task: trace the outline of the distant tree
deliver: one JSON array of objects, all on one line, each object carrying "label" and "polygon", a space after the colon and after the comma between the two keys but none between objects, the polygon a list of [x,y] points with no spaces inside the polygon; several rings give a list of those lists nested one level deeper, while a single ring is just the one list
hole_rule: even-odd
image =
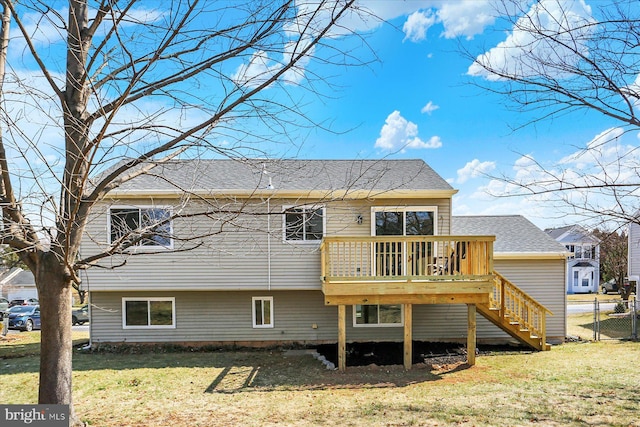
[{"label": "distant tree", "polygon": [[[615,0],[604,2],[549,0],[536,1],[502,0],[496,13],[508,24],[510,33],[501,43],[482,54],[464,52],[473,62],[468,71],[473,83],[491,92],[502,95],[510,108],[529,118],[515,127],[525,127],[574,113],[595,114],[610,120],[614,127],[605,130],[577,153],[552,165],[539,163],[534,157],[525,154],[519,162],[517,174],[494,177],[504,182],[499,195],[534,196],[542,203],[552,204],[566,213],[583,217],[592,224],[615,221],[619,224],[638,221],[636,214],[640,205],[640,174],[637,144],[622,145],[617,143],[623,134],[640,131],[640,102],[640,9],[636,0]],[[582,165],[569,169],[568,164]]]},{"label": "distant tree", "polygon": [[626,233],[616,231],[608,232],[595,229],[592,234],[600,240],[600,273],[602,281],[608,281],[614,279],[618,285],[622,295],[625,300],[629,298],[629,294],[631,291],[630,286],[625,288],[624,283],[627,273],[628,257],[627,259],[628,249],[628,238]]},{"label": "distant tree", "polygon": [[4,245],[0,251],[0,263],[4,269],[9,270],[15,267],[18,267],[26,270],[28,268],[21,260],[18,254],[11,247]]}]

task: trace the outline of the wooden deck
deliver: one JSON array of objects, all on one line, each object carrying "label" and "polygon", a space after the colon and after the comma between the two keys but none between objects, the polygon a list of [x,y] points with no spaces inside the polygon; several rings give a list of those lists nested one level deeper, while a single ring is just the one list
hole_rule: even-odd
[{"label": "wooden deck", "polygon": [[326,305],[359,304],[395,304],[488,303],[493,286],[493,248],[494,236],[386,236],[382,237],[326,237],[321,245],[323,290]]},{"label": "wooden deck", "polygon": [[338,306],[338,365],[340,369],[346,369],[346,305],[365,304],[404,304],[404,343],[405,369],[411,368],[412,304],[466,304],[468,308],[468,363],[473,365],[475,361],[476,333],[476,316],[477,312],[520,341],[538,350],[549,350],[546,340],[546,315],[551,312],[493,269],[493,250],[494,236],[378,236],[374,237],[325,237],[321,245],[321,262],[322,282],[325,304]]}]

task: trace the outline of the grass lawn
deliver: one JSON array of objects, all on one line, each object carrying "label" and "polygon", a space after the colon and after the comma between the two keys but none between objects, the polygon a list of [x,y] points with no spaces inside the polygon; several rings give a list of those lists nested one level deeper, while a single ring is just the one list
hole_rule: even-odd
[{"label": "grass lawn", "polygon": [[[601,302],[605,302],[620,301],[622,297],[617,293],[609,294],[604,295],[599,293],[593,293],[591,294],[567,294],[567,301],[572,302],[585,302],[592,303],[596,299]],[[636,297],[633,294],[632,297]]]},{"label": "grass lawn", "polygon": [[[640,356],[640,343],[611,341],[596,343],[573,343],[555,347],[549,352],[510,352],[479,356],[475,368],[464,365],[416,365],[407,373],[400,366],[382,367],[349,367],[346,372],[328,371],[309,355],[286,357],[280,350],[122,354],[77,352],[74,356],[74,395],[76,411],[82,419],[92,426],[367,426],[640,426],[638,411],[640,404],[640,371],[635,364]],[[36,403],[38,360],[36,354],[17,357],[15,352],[0,361],[0,403]],[[6,348],[0,346],[0,357],[8,356]]]}]

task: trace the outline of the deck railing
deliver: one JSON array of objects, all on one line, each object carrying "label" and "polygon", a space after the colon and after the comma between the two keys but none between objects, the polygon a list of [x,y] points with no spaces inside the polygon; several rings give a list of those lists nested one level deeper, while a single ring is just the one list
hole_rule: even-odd
[{"label": "deck railing", "polygon": [[517,325],[523,331],[527,330],[532,337],[539,337],[542,343],[546,343],[546,314],[552,315],[552,312],[516,286],[503,276],[494,271],[495,277],[493,290],[490,296],[490,306],[492,310],[497,311],[502,318],[514,325]]},{"label": "deck railing", "polygon": [[481,276],[485,277],[493,273],[493,248],[494,236],[377,236],[373,237],[325,237],[321,245],[322,278],[328,282],[337,281],[414,280],[463,280]]}]

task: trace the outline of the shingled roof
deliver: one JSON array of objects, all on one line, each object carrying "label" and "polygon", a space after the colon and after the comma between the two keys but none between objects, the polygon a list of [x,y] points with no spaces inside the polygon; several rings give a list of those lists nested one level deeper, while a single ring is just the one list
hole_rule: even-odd
[{"label": "shingled roof", "polygon": [[559,254],[566,251],[565,247],[559,243],[524,217],[519,215],[507,215],[503,216],[452,216],[452,235],[496,235],[496,240],[494,246],[494,253],[548,253]]},{"label": "shingled roof", "polygon": [[234,160],[230,159],[178,160],[158,165],[149,172],[121,185],[115,192],[133,192],[137,193],[180,190],[233,193],[235,191],[248,191],[267,188],[270,184],[275,190],[290,191],[332,191],[341,190],[348,191],[363,190],[376,192],[397,190],[414,191],[434,190],[455,193],[454,189],[430,167],[422,160],[275,160],[253,159]]}]

